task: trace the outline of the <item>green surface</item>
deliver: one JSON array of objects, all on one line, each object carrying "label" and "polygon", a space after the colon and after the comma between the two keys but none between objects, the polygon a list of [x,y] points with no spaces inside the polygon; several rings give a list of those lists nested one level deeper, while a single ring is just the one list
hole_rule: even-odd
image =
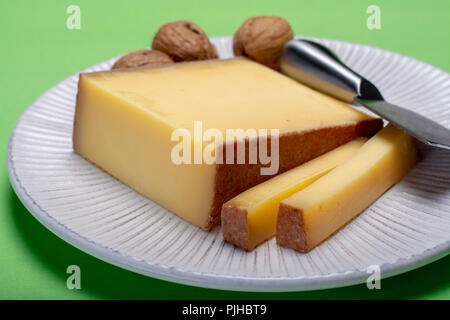
[{"label": "green surface", "polygon": [[[295,299],[372,298],[393,298],[450,299],[450,256],[416,270],[382,281],[382,290],[368,290],[365,285],[311,292],[285,293],[251,293],[210,290],[180,285],[141,276],[107,264],[76,249],[55,236],[36,221],[22,205],[9,184],[5,159],[7,142],[13,126],[25,108],[44,91],[66,77],[88,66],[117,55],[149,45],[153,35],[162,23],[180,19],[189,19],[198,23],[211,36],[232,35],[246,17],[263,14],[283,15],[292,25],[296,34],[332,38],[367,44],[399,52],[425,61],[450,72],[450,1],[383,1],[379,0],[325,1],[248,1],[240,0],[216,1],[125,1],[71,0],[9,1],[1,0],[0,5],[0,62],[0,105],[0,298],[76,299],[131,298],[154,298],[158,299],[183,298],[229,299],[236,298],[262,299],[267,298]],[[82,272],[82,290],[68,290],[66,286],[66,267],[72,264],[80,265]],[[366,29],[366,8],[373,3],[381,7],[382,30],[371,30]],[[66,9],[72,3],[81,7],[81,30],[66,29]]]}]

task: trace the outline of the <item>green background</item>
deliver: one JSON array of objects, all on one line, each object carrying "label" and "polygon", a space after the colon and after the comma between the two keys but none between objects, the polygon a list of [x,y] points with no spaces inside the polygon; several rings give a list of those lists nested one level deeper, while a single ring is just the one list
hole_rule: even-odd
[{"label": "green background", "polygon": [[[173,20],[188,19],[197,23],[211,36],[231,35],[248,16],[267,14],[283,16],[291,23],[297,35],[325,37],[367,44],[395,51],[423,60],[450,72],[450,1],[349,0],[345,1],[261,1],[230,0],[222,1],[173,1],[161,0],[127,1],[71,0],[10,1],[0,0],[0,111],[0,298],[7,299],[23,298],[54,299],[122,298],[183,299],[230,299],[234,298],[265,299],[351,298],[355,299],[390,298],[450,299],[450,256],[416,270],[382,281],[382,290],[368,290],[365,285],[310,292],[282,293],[252,293],[212,290],[180,285],[145,277],[107,264],[80,251],[56,237],[36,221],[23,206],[9,184],[6,165],[6,148],[9,136],[16,121],[29,104],[51,86],[81,69],[111,57],[150,45],[152,37],[160,25]],[[68,290],[66,286],[66,267],[72,264],[80,265],[82,272],[82,290]],[[366,8],[374,3],[381,8],[381,30],[367,30],[366,25]],[[81,7],[81,30],[66,29],[67,8],[71,3]]]}]

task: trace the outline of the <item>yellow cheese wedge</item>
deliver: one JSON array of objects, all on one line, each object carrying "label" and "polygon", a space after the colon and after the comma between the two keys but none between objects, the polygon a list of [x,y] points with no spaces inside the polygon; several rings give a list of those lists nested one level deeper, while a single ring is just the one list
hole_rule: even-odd
[{"label": "yellow cheese wedge", "polygon": [[356,152],[367,140],[366,138],[359,138],[352,141],[306,163],[268,180],[240,194],[223,205],[221,217],[222,221],[222,233],[225,240],[239,247],[250,251],[265,240],[272,238],[275,234],[277,217],[280,201],[303,189],[327,173],[353,156]]},{"label": "yellow cheese wedge", "polygon": [[276,237],[278,244],[303,252],[308,252],[327,238],[365,209],[393,185],[403,178],[418,160],[418,153],[414,139],[406,133],[392,125],[388,125],[363,145],[353,157],[304,189],[288,198],[281,201],[277,222]]},{"label": "yellow cheese wedge", "polygon": [[[232,59],[175,64],[162,67],[80,74],[74,125],[73,142],[74,151],[148,198],[153,200],[188,221],[204,229],[208,230],[220,223],[220,211],[224,202],[251,187],[272,177],[261,173],[260,168],[267,165],[262,160],[252,164],[222,164],[214,157],[212,162],[202,161],[202,152],[210,145],[202,143],[209,139],[200,133],[200,138],[195,132],[194,121],[201,121],[202,132],[213,128],[225,137],[223,145],[216,146],[219,152],[225,144],[238,145],[226,137],[226,129],[279,130],[279,170],[274,174],[286,171],[339,146],[359,136],[370,136],[381,128],[381,119],[374,119],[336,100],[306,87],[270,69],[246,59]],[[187,146],[192,146],[192,162],[177,163],[173,161],[173,151],[182,142],[171,136],[176,129],[183,129],[190,134]],[[195,164],[195,149],[200,151],[200,164]],[[249,135],[246,144],[252,139],[261,140],[261,135]]]}]

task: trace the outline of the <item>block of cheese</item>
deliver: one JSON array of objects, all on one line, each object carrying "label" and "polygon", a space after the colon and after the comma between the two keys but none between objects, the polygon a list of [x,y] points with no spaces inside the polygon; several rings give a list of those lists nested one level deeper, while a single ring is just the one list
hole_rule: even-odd
[{"label": "block of cheese", "polygon": [[303,189],[351,157],[367,140],[366,138],[358,138],[347,143],[327,153],[266,181],[247,190],[230,200],[223,205],[221,216],[221,226],[224,240],[249,251],[253,250],[259,244],[275,235],[277,217],[280,201]]},{"label": "block of cheese", "polygon": [[277,222],[276,235],[277,243],[283,246],[292,248],[301,252],[308,252],[326,239],[369,206],[386,191],[405,176],[418,160],[418,152],[414,139],[403,131],[389,124],[363,145],[353,157],[304,189],[288,198],[281,201]]},{"label": "block of cheese", "polygon": [[[279,130],[279,169],[276,173],[284,172],[335,148],[359,136],[371,136],[382,127],[381,120],[372,118],[334,99],[308,88],[281,74],[245,58],[182,63],[159,67],[109,71],[80,74],[74,123],[73,142],[74,151],[138,192],[154,201],[186,220],[206,230],[220,223],[220,214],[223,203],[247,189],[272,177],[260,173],[261,166],[269,166],[263,162],[237,164],[204,161],[200,164],[178,163],[173,161],[172,152],[181,142],[172,136],[175,130],[182,129],[188,132],[193,155],[196,146],[202,146],[200,152],[209,146],[204,140],[208,140],[204,135],[196,136],[194,123],[201,123],[202,132],[213,128],[225,137],[222,144],[214,149],[222,152],[227,144],[236,147],[238,143],[226,136],[226,129]],[[253,139],[262,140],[260,134],[246,138],[246,145]]]}]

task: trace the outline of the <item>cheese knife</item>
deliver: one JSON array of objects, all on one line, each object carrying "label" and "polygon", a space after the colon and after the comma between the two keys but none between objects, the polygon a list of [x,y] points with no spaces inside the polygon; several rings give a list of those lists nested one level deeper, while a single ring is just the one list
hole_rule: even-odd
[{"label": "cheese knife", "polygon": [[408,133],[427,145],[450,150],[450,130],[430,119],[408,109],[387,102],[375,85],[354,71],[342,62],[334,52],[325,46],[317,42],[305,39],[296,39],[290,41],[284,46],[280,60],[280,69],[282,73],[315,89],[348,103],[360,104]]}]

